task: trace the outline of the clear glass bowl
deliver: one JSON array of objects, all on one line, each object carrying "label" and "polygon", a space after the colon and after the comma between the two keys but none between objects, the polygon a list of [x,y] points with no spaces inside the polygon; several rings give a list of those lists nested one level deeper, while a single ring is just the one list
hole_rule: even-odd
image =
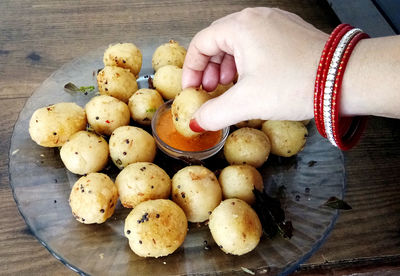
[{"label": "clear glass bowl", "polygon": [[[169,256],[156,259],[139,257],[132,252],[124,235],[124,221],[130,210],[117,205],[114,215],[104,223],[99,225],[83,225],[73,218],[68,200],[72,185],[80,177],[67,171],[61,161],[58,149],[40,147],[31,140],[28,131],[30,118],[35,109],[58,102],[72,101],[84,106],[93,94],[85,95],[81,93],[71,94],[65,92],[63,86],[70,81],[79,86],[97,85],[94,72],[103,67],[102,58],[105,48],[101,48],[69,62],[50,76],[33,94],[27,101],[16,122],[11,140],[9,167],[10,183],[14,197],[20,212],[33,235],[58,259],[70,268],[83,275],[244,275],[243,267],[264,275],[287,275],[292,272],[321,246],[332,229],[339,214],[337,210],[320,207],[331,195],[343,199],[345,187],[345,174],[343,154],[317,133],[314,123],[308,125],[309,135],[304,150],[294,157],[288,158],[278,158],[271,155],[268,160],[259,170],[263,177],[265,190],[270,192],[283,184],[286,188],[285,217],[292,222],[294,228],[293,237],[289,240],[281,238],[270,239],[263,237],[256,249],[242,256],[227,255],[219,249],[213,240],[207,225],[190,224],[188,234],[182,246],[175,252]],[[138,79],[139,87],[147,87],[148,75],[152,74],[151,56],[157,45],[149,43],[138,45],[143,51],[143,67],[141,72],[142,78]],[[154,162],[171,175],[184,164],[159,152]],[[212,170],[225,167],[227,162],[217,154],[203,161]],[[114,168],[114,177],[120,171]],[[209,245],[205,249],[204,240]]]},{"label": "clear glass bowl", "polygon": [[208,149],[200,151],[185,151],[177,149],[165,143],[159,136],[157,132],[156,126],[158,121],[160,117],[163,113],[171,108],[173,100],[169,100],[159,107],[154,115],[151,123],[152,133],[158,147],[162,151],[169,156],[174,158],[179,159],[183,157],[200,160],[206,159],[214,155],[220,151],[224,145],[227,138],[229,134],[229,127],[224,128],[222,131],[221,140],[214,146]]}]

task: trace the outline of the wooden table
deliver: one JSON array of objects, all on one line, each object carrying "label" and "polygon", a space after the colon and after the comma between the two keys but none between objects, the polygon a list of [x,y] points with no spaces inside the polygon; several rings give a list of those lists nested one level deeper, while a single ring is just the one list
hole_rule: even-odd
[{"label": "wooden table", "polygon": [[[310,0],[294,1],[287,0],[265,1],[143,1],[92,1],[64,0],[45,1],[1,0],[0,5],[0,138],[0,180],[0,275],[33,274],[71,275],[75,274],[57,260],[36,240],[19,214],[9,186],[8,173],[8,153],[13,126],[26,100],[39,85],[55,70],[72,59],[96,48],[120,41],[130,41],[134,42],[149,41],[160,44],[172,38],[187,46],[193,35],[219,17],[242,9],[247,6],[264,6],[279,7],[296,13],[328,33],[339,22],[325,1]],[[372,118],[360,146],[345,154],[348,186],[346,200],[354,209],[343,212],[324,246],[294,275],[345,275],[356,272],[360,275],[391,275],[400,274],[400,122],[392,119]]]}]

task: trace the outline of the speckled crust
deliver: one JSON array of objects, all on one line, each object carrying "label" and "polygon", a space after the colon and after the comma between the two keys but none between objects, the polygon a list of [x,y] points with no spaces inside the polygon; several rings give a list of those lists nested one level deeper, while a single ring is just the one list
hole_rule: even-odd
[{"label": "speckled crust", "polygon": [[178,204],[184,211],[187,217],[189,222],[201,222],[206,221],[213,210],[221,202],[222,196],[222,191],[217,179],[213,172],[206,168],[201,166],[189,166],[182,169],[175,174],[172,179],[172,200]]},{"label": "speckled crust", "polygon": [[61,158],[66,168],[73,173],[81,175],[102,170],[106,165],[108,161],[109,151],[108,144],[104,138],[91,132],[85,131],[79,131],[70,137],[70,138],[63,146],[60,151]]},{"label": "speckled crust", "polygon": [[128,70],[120,67],[112,66],[106,66],[97,74],[97,81],[100,94],[112,96],[126,103],[127,103],[129,99],[138,89],[138,85],[136,79],[132,73]]},{"label": "speckled crust", "polygon": [[155,89],[150,89],[142,88],[137,91],[130,97],[128,105],[132,119],[143,125],[150,125],[153,117],[158,107],[164,103],[163,99],[159,93]]},{"label": "speckled crust", "polygon": [[109,136],[115,129],[121,126],[128,125],[130,121],[130,114],[128,106],[123,102],[113,97],[105,95],[101,95],[92,98],[86,105],[85,109],[87,116],[88,122],[95,131],[100,134]]},{"label": "speckled crust", "polygon": [[156,145],[153,137],[149,133],[142,129],[137,127],[129,126],[123,126],[118,128],[114,131],[110,137],[109,143],[110,155],[112,160],[116,166],[120,169],[122,169],[132,163],[139,162],[153,162],[156,152]]},{"label": "speckled crust", "polygon": [[258,119],[251,119],[253,120],[248,120],[237,123],[235,126],[239,128],[247,127],[252,128],[260,129],[264,120]]},{"label": "speckled crust", "polygon": [[74,103],[67,102],[63,102],[38,109],[34,112],[30,120],[29,127],[29,132],[31,137],[38,145],[46,147],[58,147],[63,145],[68,140],[70,136],[79,131],[86,129],[87,120],[85,112],[83,108]]},{"label": "speckled crust", "polygon": [[144,257],[156,257],[166,256],[174,252],[178,247],[182,245],[187,233],[187,229],[188,225],[186,217],[183,211],[180,207],[170,200],[164,199],[159,199],[155,200],[149,200],[141,203],[132,210],[125,220],[125,225],[124,232],[129,241],[130,248],[138,255]]},{"label": "speckled crust", "polygon": [[246,202],[239,199],[227,199],[222,202],[213,212],[210,217],[209,224],[208,223],[213,238],[220,248],[226,253],[237,255],[243,255],[253,250],[259,243],[262,232],[262,228],[261,223],[256,213]]},{"label": "speckled crust", "polygon": [[163,44],[157,48],[153,54],[152,59],[152,66],[155,72],[156,71],[163,66],[168,65],[174,65],[182,69],[186,53],[186,49],[177,42],[171,39],[168,43]]},{"label": "speckled crust", "polygon": [[73,186],[70,194],[69,203],[74,217],[80,222],[85,224],[102,223],[106,221],[114,212],[116,204],[117,204],[118,196],[117,188],[112,181],[107,175],[100,173],[91,173],[86,176],[81,177]]},{"label": "speckled crust", "polygon": [[137,78],[141,69],[142,63],[142,54],[138,47],[131,43],[117,43],[119,44],[110,45],[106,50],[103,57],[103,61],[105,66],[116,66],[127,69]]},{"label": "speckled crust", "polygon": [[302,122],[292,121],[274,121],[270,120],[263,123],[262,127],[262,131],[267,134],[270,140],[271,144],[271,153],[279,156],[288,157],[295,155],[303,149],[305,145],[308,134],[307,129]]},{"label": "speckled crust", "polygon": [[231,165],[224,168],[221,172],[219,176],[219,182],[221,186],[222,190],[223,197],[226,199],[231,198],[238,198],[245,201],[249,204],[253,204],[255,201],[255,197],[253,191],[255,189],[262,191],[263,189],[263,179],[261,175],[258,170],[253,167],[249,165]]},{"label": "speckled crust", "polygon": [[248,164],[253,166],[257,168],[263,165],[268,158],[270,151],[271,146],[268,137],[260,130],[244,127],[246,128],[241,128],[235,131],[229,135],[224,146],[224,154],[227,161],[231,164]]},{"label": "speckled crust", "polygon": [[190,120],[192,119],[193,115],[198,108],[210,98],[207,92],[200,90],[192,88],[186,88],[176,96],[171,107],[173,122],[177,131],[181,134],[186,137],[193,137],[199,135],[200,133],[192,131],[189,126]]},{"label": "speckled crust", "polygon": [[153,84],[157,91],[161,94],[164,99],[173,99],[178,93],[182,91],[181,80],[182,82],[182,69],[174,65],[165,65],[157,70],[154,76]]},{"label": "speckled crust", "polygon": [[123,206],[129,208],[133,208],[141,202],[151,199],[165,199],[169,197],[171,190],[171,180],[167,173],[163,169],[152,163],[148,162],[136,162],[138,163],[133,163],[124,168],[118,175],[115,181],[120,197],[120,200]]}]

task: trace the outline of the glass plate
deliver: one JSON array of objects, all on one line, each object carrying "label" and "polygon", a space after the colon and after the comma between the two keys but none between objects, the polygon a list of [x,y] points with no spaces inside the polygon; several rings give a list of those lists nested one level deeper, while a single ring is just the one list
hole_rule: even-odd
[{"label": "glass plate", "polygon": [[[293,271],[319,248],[333,227],[338,215],[338,211],[320,206],[331,196],[343,198],[345,186],[345,173],[342,153],[319,135],[313,123],[308,125],[309,135],[305,149],[293,158],[279,158],[272,156],[261,169],[267,191],[272,191],[282,185],[286,187],[286,201],[285,206],[287,219],[292,221],[294,229],[293,236],[289,241],[281,238],[268,239],[264,236],[255,250],[242,256],[227,255],[216,246],[212,238],[207,225],[191,225],[185,242],[176,252],[169,256],[156,259],[139,257],[132,252],[123,233],[124,220],[130,210],[123,208],[119,203],[114,214],[106,223],[99,225],[83,225],[73,218],[68,202],[70,189],[78,177],[65,169],[60,159],[58,149],[40,147],[31,140],[28,131],[30,117],[37,108],[59,102],[72,101],[84,106],[93,94],[85,95],[81,93],[69,94],[62,89],[66,83],[72,82],[79,86],[96,85],[96,71],[103,67],[102,56],[105,49],[101,48],[68,63],[52,74],[32,95],[21,112],[12,135],[9,166],[10,182],[18,208],[32,232],[43,245],[58,259],[72,269],[82,274],[105,275],[121,275],[134,274],[143,275],[220,274],[242,274],[246,269],[269,275],[287,275]],[[174,160],[165,156],[159,151],[155,161],[171,175],[185,165],[180,161]],[[144,52],[143,66],[139,82],[142,87],[147,85],[146,74],[151,74],[151,54],[153,49]],[[212,170],[226,166],[220,154],[205,162]],[[106,171],[114,177],[117,172],[114,167]]]}]

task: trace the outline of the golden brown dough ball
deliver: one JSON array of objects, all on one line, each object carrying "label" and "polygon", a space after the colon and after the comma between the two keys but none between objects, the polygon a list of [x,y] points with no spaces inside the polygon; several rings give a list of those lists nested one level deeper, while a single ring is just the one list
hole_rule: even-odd
[{"label": "golden brown dough ball", "polygon": [[155,72],[156,71],[163,66],[168,65],[174,65],[182,69],[186,53],[186,49],[177,42],[171,39],[169,42],[162,45],[157,48],[153,54],[152,59],[152,66]]},{"label": "golden brown dough ball", "polygon": [[262,127],[262,131],[267,134],[270,140],[271,144],[271,153],[279,156],[288,157],[292,156],[296,154],[301,151],[304,147],[306,142],[306,138],[308,134],[307,128],[305,127],[303,123],[295,121],[274,121],[270,120],[263,123]]},{"label": "golden brown dough ball", "polygon": [[157,70],[154,76],[153,84],[157,91],[161,94],[164,99],[173,99],[178,93],[182,91],[181,80],[182,82],[182,69],[174,65],[165,65]]},{"label": "golden brown dough ball", "polygon": [[103,61],[105,66],[116,66],[127,69],[137,78],[139,74],[141,68],[142,62],[142,56],[141,52],[137,47],[137,46],[132,43],[119,43],[114,45],[110,45],[106,50],[104,54]]},{"label": "golden brown dough ball", "polygon": [[186,88],[176,96],[171,107],[173,122],[177,131],[181,134],[186,137],[193,137],[199,135],[200,133],[192,131],[189,126],[190,121],[192,118],[196,110],[211,97],[208,94],[208,93],[202,90],[198,90],[193,88]]},{"label": "golden brown dough ball", "polygon": [[261,223],[256,213],[245,201],[238,199],[226,199],[216,208],[215,208],[210,217],[209,226],[213,238],[220,248],[226,253],[237,255],[243,255],[253,250],[259,243],[262,232],[262,228]]},{"label": "golden brown dough ball", "polygon": [[224,93],[234,85],[232,81],[231,83],[225,84],[218,84],[217,88],[210,92],[209,93],[212,98],[215,98],[223,94]]},{"label": "golden brown dough ball", "polygon": [[137,91],[130,97],[128,105],[132,119],[137,122],[144,125],[150,125],[153,117],[158,107],[164,103],[163,99],[157,91],[153,89],[142,88]]},{"label": "golden brown dough ball", "polygon": [[130,121],[130,114],[128,106],[123,102],[113,97],[105,95],[101,95],[92,98],[85,106],[88,122],[95,131],[100,134],[109,136],[115,129],[121,126],[128,125]]},{"label": "golden brown dough ball", "polygon": [[221,172],[219,176],[219,182],[221,186],[222,190],[223,197],[226,199],[231,198],[238,198],[245,201],[249,204],[253,204],[255,201],[255,196],[252,189],[263,190],[263,179],[261,175],[258,170],[253,167],[249,165],[231,165],[224,168]]},{"label": "golden brown dough ball", "polygon": [[86,129],[87,121],[85,112],[83,108],[74,103],[64,102],[66,103],[59,103],[38,109],[34,112],[30,120],[29,127],[29,132],[31,137],[38,145],[46,147],[58,147],[63,145],[69,138],[73,134],[81,130]]},{"label": "golden brown dough ball", "polygon": [[311,119],[307,119],[309,120],[302,120],[301,122],[306,126],[310,123]]},{"label": "golden brown dough ball", "polygon": [[120,169],[122,169],[132,163],[139,162],[153,162],[156,152],[156,145],[153,137],[149,133],[142,129],[137,127],[129,126],[123,126],[118,128],[114,131],[110,137],[109,143],[110,155],[112,160],[116,166]]},{"label": "golden brown dough ball", "polygon": [[129,241],[129,245],[133,252],[142,257],[156,257],[166,256],[172,253],[182,245],[186,236],[188,224],[186,217],[183,211],[180,207],[170,200],[164,199],[158,199],[156,200],[149,200],[141,203],[134,208],[126,218],[124,232]]},{"label": "golden brown dough ball", "polygon": [[171,179],[165,171],[153,163],[147,162],[137,162],[129,165],[122,170],[118,175],[115,182],[120,196],[120,200],[123,206],[129,208],[133,208],[141,202],[151,199],[165,199],[169,197],[171,190]]},{"label": "golden brown dough ball", "polygon": [[213,210],[221,201],[222,195],[220,186],[216,177],[213,172],[206,168],[201,166],[189,166],[182,169],[175,174],[172,179],[172,200],[180,206],[184,210],[189,222],[201,222],[206,221]]},{"label": "golden brown dough ball", "polygon": [[241,128],[235,131],[229,135],[224,146],[224,154],[227,161],[231,164],[246,164],[251,165],[257,168],[263,165],[268,158],[270,151],[271,146],[268,137],[260,130],[244,127],[246,128]]},{"label": "golden brown dough ball", "polygon": [[108,161],[109,151],[107,142],[104,138],[94,133],[86,131],[79,131],[70,137],[70,139],[61,147],[60,154],[61,158],[66,168],[73,173],[81,175],[102,170],[106,165]]},{"label": "golden brown dough ball", "polygon": [[120,67],[112,66],[106,66],[97,74],[97,81],[100,94],[104,95],[108,95],[116,98],[126,103],[127,103],[129,99],[138,89],[137,81],[133,74],[129,70]]},{"label": "golden brown dough ball", "polygon": [[100,173],[91,173],[86,176],[79,178],[73,186],[70,194],[69,203],[74,217],[80,222],[86,224],[98,223],[99,224],[105,222],[114,212],[118,197],[117,189],[112,180],[107,175]]},{"label": "golden brown dough ball", "polygon": [[247,127],[252,128],[260,129],[264,120],[258,119],[251,119],[253,120],[248,120],[237,123],[235,126],[239,128]]}]

